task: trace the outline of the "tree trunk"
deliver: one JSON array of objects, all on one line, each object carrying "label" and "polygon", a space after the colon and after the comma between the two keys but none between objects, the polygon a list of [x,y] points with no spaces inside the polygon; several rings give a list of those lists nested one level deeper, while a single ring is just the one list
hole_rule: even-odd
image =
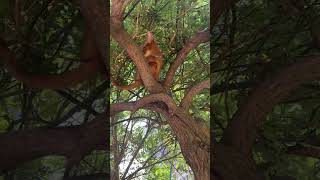
[{"label": "tree trunk", "polygon": [[200,121],[197,121],[193,119],[186,119],[174,118],[170,120],[169,119],[169,123],[176,136],[181,148],[182,153],[187,163],[191,168],[194,174],[196,180],[210,180],[210,144],[209,128],[204,124]]}]

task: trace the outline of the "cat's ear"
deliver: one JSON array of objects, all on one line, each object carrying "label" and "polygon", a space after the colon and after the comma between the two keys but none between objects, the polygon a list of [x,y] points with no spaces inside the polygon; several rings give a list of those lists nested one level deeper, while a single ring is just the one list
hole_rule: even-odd
[{"label": "cat's ear", "polygon": [[153,34],[149,31],[148,30],[147,35],[146,43],[150,43],[154,41]]}]

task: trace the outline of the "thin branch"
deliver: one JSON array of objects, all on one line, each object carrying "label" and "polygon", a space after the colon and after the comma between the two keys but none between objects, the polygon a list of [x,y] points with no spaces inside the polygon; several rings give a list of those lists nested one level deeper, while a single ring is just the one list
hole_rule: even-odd
[{"label": "thin branch", "polygon": [[149,125],[147,129],[147,130],[144,136],[133,153],[128,165],[127,166],[127,167],[124,172],[122,176],[125,177],[127,176],[125,175],[127,175],[132,164],[136,158],[136,157],[143,146],[145,142],[145,141],[149,135],[150,131],[151,132],[152,129]]}]

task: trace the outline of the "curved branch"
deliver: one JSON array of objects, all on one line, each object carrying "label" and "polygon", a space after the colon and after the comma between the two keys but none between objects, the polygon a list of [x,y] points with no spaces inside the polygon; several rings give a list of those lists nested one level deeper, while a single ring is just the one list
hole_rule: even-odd
[{"label": "curved branch", "polygon": [[166,77],[163,84],[165,89],[169,89],[173,81],[174,76],[178,68],[184,61],[187,56],[191,50],[192,50],[200,44],[209,41],[210,36],[209,31],[205,30],[207,31],[203,31],[196,34],[191,38],[187,41],[183,48],[179,52],[173,63],[174,64],[171,64],[169,69],[166,75]]},{"label": "curved branch", "polygon": [[205,80],[207,81],[204,81],[191,88],[186,94],[183,99],[181,103],[181,106],[186,110],[188,110],[192,102],[193,97],[197,94],[201,92],[203,89],[211,87],[210,86],[210,80]]},{"label": "curved branch", "polygon": [[100,57],[92,57],[88,60],[82,60],[82,62],[78,68],[64,73],[59,75],[41,75],[31,74],[25,71],[17,64],[15,55],[11,52],[9,48],[5,45],[3,40],[0,38],[1,43],[0,44],[0,57],[4,58],[4,65],[7,70],[19,81],[25,83],[28,87],[37,88],[64,89],[62,88],[70,87],[83,81],[96,76],[99,71],[99,67],[101,67],[99,60],[96,60]]},{"label": "curved branch", "polygon": [[112,116],[119,112],[124,111],[132,111],[134,112],[143,107],[147,106],[151,103],[158,102],[163,102],[167,105],[168,109],[168,111],[174,112],[177,108],[177,106],[173,100],[172,99],[172,98],[165,94],[161,93],[159,94],[152,94],[145,97],[137,101],[133,102],[120,103],[112,104],[110,108],[110,115]]},{"label": "curved branch", "polygon": [[234,115],[231,121],[225,131],[222,142],[225,144],[230,145],[246,155],[250,156],[252,147],[256,137],[256,131],[262,121],[271,110],[278,103],[284,98],[289,95],[291,91],[295,89],[303,83],[320,78],[320,57],[306,57],[286,68],[273,78],[264,82],[254,90],[247,100],[247,102],[240,107]]}]

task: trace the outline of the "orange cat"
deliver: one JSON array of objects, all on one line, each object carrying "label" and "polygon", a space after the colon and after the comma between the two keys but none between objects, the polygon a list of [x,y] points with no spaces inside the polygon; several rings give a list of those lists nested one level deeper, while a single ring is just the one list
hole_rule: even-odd
[{"label": "orange cat", "polygon": [[[160,77],[160,72],[163,65],[163,57],[162,53],[160,49],[157,45],[155,41],[151,32],[148,32],[146,41],[143,47],[143,50],[144,56],[148,64],[152,74],[155,80],[159,81]],[[112,82],[112,84],[122,90],[129,90],[142,86],[143,84],[142,80],[139,74],[140,73],[136,73],[134,82],[128,85],[120,85],[120,84],[116,82]]]}]

